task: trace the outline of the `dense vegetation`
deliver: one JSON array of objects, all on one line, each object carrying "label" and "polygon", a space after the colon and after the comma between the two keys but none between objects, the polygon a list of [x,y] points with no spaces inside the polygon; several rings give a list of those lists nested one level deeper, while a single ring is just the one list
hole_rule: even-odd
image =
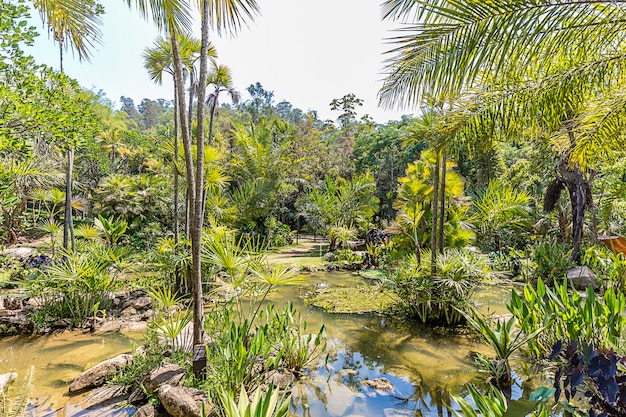
[{"label": "dense vegetation", "polygon": [[[379,269],[381,285],[398,299],[392,314],[434,325],[470,324],[494,348],[495,358],[478,358],[500,388],[511,384],[510,356],[523,347],[531,357],[544,358],[568,345],[566,372],[582,377],[584,363],[578,350],[615,361],[615,353],[602,349],[620,348],[626,285],[626,260],[600,244],[599,236],[626,235],[626,162],[620,118],[623,113],[621,56],[603,65],[624,47],[604,38],[620,32],[623,12],[611,3],[560,14],[545,5],[545,15],[509,10],[510,32],[528,30],[525,42],[506,37],[494,45],[466,39],[499,39],[498,5],[483,7],[480,2],[386,1],[386,17],[411,19],[417,13],[424,22],[417,33],[401,38],[380,100],[387,104],[420,104],[422,115],[378,125],[358,112],[363,101],[349,93],[329,103],[338,119],[321,121],[313,110],[305,112],[284,101],[276,103],[272,91],[257,83],[248,87],[246,101],[234,88],[228,67],[218,61],[204,24],[231,31],[256,12],[255,2],[238,2],[239,18],[214,11],[203,17],[203,38],[195,39],[185,32],[184,8],[153,16],[166,35],[144,51],[147,76],[159,83],[165,74],[175,79],[174,100],[143,100],[137,105],[126,96],[118,110],[104,94],[85,90],[65,74],[37,64],[21,50],[36,34],[25,22],[27,9],[21,1],[0,3],[0,239],[8,248],[27,238],[45,238],[40,255],[19,262],[3,256],[0,286],[18,287],[40,304],[30,317],[36,331],[54,326],[77,327],[104,317],[113,304],[112,293],[145,288],[158,306],[147,333],[146,358],[118,376],[116,382],[132,385],[161,361],[160,345],[165,340],[173,361],[190,368],[190,355],[177,340],[188,323],[193,323],[193,344],[203,344],[205,331],[216,339],[207,348],[214,362],[204,376],[191,382],[221,401],[227,415],[236,415],[234,396],[256,390],[270,373],[287,369],[299,376],[324,346],[322,328],[310,334],[291,305],[281,311],[262,305],[270,291],[300,282],[297,269],[268,263],[267,252],[291,244],[296,234],[310,234],[328,242],[328,258],[348,267]],[[508,308],[514,317],[491,321],[472,310],[471,298],[480,283],[510,278],[526,283],[522,294],[513,291]],[[89,47],[64,24],[73,14],[54,20],[39,3],[60,46],[69,41],[83,56]],[[563,278],[573,266],[585,266],[596,272],[584,298]],[[553,46],[576,38],[603,40],[595,49],[582,46],[565,56]],[[90,2],[80,34],[97,37],[99,6]],[[611,403],[602,395],[608,376],[590,396]],[[500,402],[496,416],[507,409],[497,390],[489,393]],[[484,27],[473,21],[477,16],[496,22]],[[270,393],[279,415],[286,406]],[[570,378],[563,385],[567,393],[576,388]],[[460,28],[469,23],[477,26],[466,34]],[[585,368],[588,377],[597,378],[598,372]],[[599,24],[608,32],[594,32]]]}]

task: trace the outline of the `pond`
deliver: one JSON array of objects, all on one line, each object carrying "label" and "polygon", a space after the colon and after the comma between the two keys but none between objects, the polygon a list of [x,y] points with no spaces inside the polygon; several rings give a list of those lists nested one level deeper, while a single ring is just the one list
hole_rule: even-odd
[{"label": "pond", "polygon": [[[468,335],[420,326],[391,323],[389,318],[366,315],[344,315],[330,314],[307,305],[301,300],[301,293],[315,284],[323,283],[333,286],[355,285],[364,281],[359,275],[335,272],[308,274],[304,288],[287,288],[270,296],[270,300],[280,307],[291,301],[307,323],[308,331],[315,331],[323,324],[327,327],[328,349],[318,366],[311,369],[310,376],[296,385],[293,390],[292,412],[294,416],[318,417],[399,416],[443,415],[449,413],[442,404],[448,401],[450,394],[463,393],[463,385],[469,382],[479,382],[482,377],[475,371],[469,358],[470,352],[491,353],[480,341]],[[32,403],[37,407],[33,413],[37,415],[77,415],[80,410],[76,405],[79,400],[73,397],[68,405],[67,387],[74,376],[101,361],[121,353],[131,352],[133,343],[141,343],[141,334],[112,332],[101,334],[86,334],[74,332],[41,337],[11,337],[0,339],[0,373],[16,370],[22,378],[33,365],[35,386]],[[475,301],[483,311],[505,312],[504,303],[509,299],[510,287],[487,287],[477,294]],[[362,383],[363,380],[385,377],[394,385],[393,391],[377,391]],[[513,397],[519,397],[522,392],[514,387]]]}]

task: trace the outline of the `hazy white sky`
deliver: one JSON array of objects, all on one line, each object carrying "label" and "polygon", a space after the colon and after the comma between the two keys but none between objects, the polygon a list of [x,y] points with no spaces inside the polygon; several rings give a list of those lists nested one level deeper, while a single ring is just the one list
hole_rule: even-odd
[{"label": "hazy white sky", "polygon": [[[399,119],[401,115],[415,113],[413,109],[402,111],[385,111],[377,107],[377,93],[381,85],[384,54],[391,47],[384,39],[394,34],[390,30],[398,26],[393,22],[381,22],[379,0],[258,0],[262,14],[233,39],[220,39],[215,35],[211,38],[217,49],[219,62],[232,68],[235,85],[243,94],[248,86],[258,81],[264,88],[275,92],[275,102],[286,100],[302,110],[316,109],[321,119],[336,119],[339,113],[330,111],[329,102],[351,92],[365,101],[358,115],[369,114],[379,123]],[[94,51],[91,62],[79,62],[67,53],[64,63],[66,73],[76,79],[85,87],[103,90],[110,99],[117,102],[122,95],[134,98],[136,105],[144,98],[155,99],[159,98],[172,99],[172,86],[170,80],[157,87],[149,78],[143,67],[141,55],[144,48],[151,45],[158,34],[151,24],[141,20],[135,11],[129,11],[123,0],[103,1],[107,12],[104,17],[103,42]],[[28,51],[40,62],[58,68],[58,49],[47,36],[38,15],[33,20],[42,34],[37,40],[34,48]]]}]

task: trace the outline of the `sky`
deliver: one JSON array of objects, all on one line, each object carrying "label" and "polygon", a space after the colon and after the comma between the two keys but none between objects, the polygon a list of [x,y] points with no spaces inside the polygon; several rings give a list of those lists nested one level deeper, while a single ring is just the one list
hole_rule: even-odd
[{"label": "sky", "polygon": [[[262,14],[233,38],[219,38],[215,33],[210,37],[218,52],[218,62],[231,68],[235,85],[245,99],[249,98],[245,88],[259,81],[265,90],[274,91],[275,104],[284,100],[305,111],[316,110],[320,119],[336,119],[340,112],[330,110],[329,103],[334,99],[352,93],[365,102],[358,110],[358,117],[368,113],[378,124],[400,119],[401,115],[415,113],[414,109],[390,111],[377,107],[377,94],[382,84],[385,52],[393,47],[386,40],[400,24],[392,22],[381,22],[379,0],[257,0]],[[171,100],[174,87],[168,78],[161,86],[154,85],[143,67],[142,53],[145,48],[151,46],[158,35],[152,24],[142,20],[135,10],[129,10],[124,0],[103,0],[105,10],[102,44],[95,46],[90,62],[81,62],[69,52],[64,57],[64,71],[85,87],[103,91],[118,107],[120,96],[132,97],[137,106],[143,98]],[[44,63],[58,69],[59,65],[58,48],[48,36],[38,15],[34,12],[32,21],[41,34],[37,39],[34,47],[26,50],[40,63]]]}]

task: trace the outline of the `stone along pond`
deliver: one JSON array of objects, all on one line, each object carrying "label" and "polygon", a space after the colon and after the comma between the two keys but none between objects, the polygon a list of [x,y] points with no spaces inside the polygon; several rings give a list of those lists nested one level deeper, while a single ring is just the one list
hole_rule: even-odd
[{"label": "stone along pond", "polygon": [[[391,324],[388,318],[367,315],[331,314],[302,302],[301,294],[315,285],[346,286],[364,285],[364,280],[354,273],[309,273],[301,288],[290,287],[271,295],[269,301],[280,307],[291,301],[307,323],[308,330],[315,331],[324,323],[329,341],[327,351],[316,366],[311,368],[308,376],[292,388],[291,415],[307,417],[325,417],[450,415],[443,403],[448,403],[450,394],[464,394],[464,383],[479,382],[484,378],[473,368],[469,354],[476,351],[491,354],[477,338],[456,332],[444,332],[425,327]],[[132,352],[133,347],[142,343],[142,333],[111,331],[93,334],[67,331],[60,334],[36,337],[14,336],[0,339],[0,374],[12,371],[19,373],[18,382],[33,369],[34,388],[31,401],[31,414],[38,416],[58,416],[123,415],[134,411],[108,409],[82,410],[81,405],[84,396],[67,398],[68,385],[77,374],[101,361],[122,353]],[[510,288],[489,287],[478,293],[474,299],[482,311],[505,313],[504,302],[509,299]],[[367,384],[378,378],[385,378],[393,385],[383,389]],[[521,387],[513,387],[513,398],[521,396]]]}]

